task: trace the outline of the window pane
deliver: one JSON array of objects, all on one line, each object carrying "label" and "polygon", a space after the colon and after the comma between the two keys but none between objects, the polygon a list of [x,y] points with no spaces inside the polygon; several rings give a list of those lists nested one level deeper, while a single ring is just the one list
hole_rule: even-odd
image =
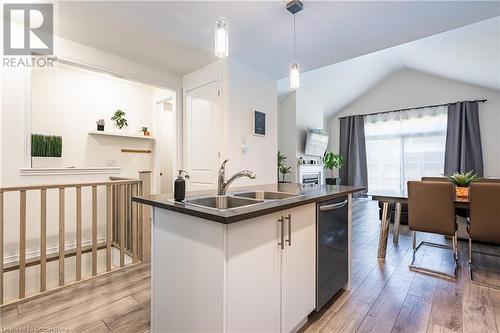
[{"label": "window pane", "polygon": [[395,195],[400,194],[400,182],[401,176],[400,172],[401,148],[401,138],[397,137],[389,138],[382,138],[378,137],[373,139],[366,139],[367,158],[368,178],[368,188],[370,193],[380,192],[383,193],[391,193]]},{"label": "window pane", "polygon": [[365,131],[367,155],[368,179],[368,193],[379,193],[399,195],[407,193],[407,180],[419,180],[424,176],[442,176],[444,169],[444,157],[447,121],[447,107],[438,107],[385,114],[374,116],[368,116],[365,125]]}]

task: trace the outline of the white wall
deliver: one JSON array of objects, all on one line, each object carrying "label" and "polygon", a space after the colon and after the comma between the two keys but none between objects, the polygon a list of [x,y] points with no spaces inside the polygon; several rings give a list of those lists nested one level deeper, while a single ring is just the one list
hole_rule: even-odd
[{"label": "white wall", "polygon": [[308,128],[325,129],[324,112],[323,105],[309,89],[302,87],[283,96],[281,96],[278,108],[279,118],[279,150],[283,152],[287,157],[287,164],[292,167],[290,175],[285,176],[287,181],[297,182],[296,175],[296,171],[299,157],[303,157],[307,162],[312,159],[318,161],[318,156],[305,156],[305,146]]},{"label": "white wall", "polygon": [[382,81],[364,95],[350,104],[340,112],[329,119],[331,123],[330,128],[331,135],[330,144],[332,151],[339,151],[339,117],[348,115],[361,114],[397,109],[467,100],[488,99],[487,103],[479,104],[479,112],[484,164],[484,176],[500,177],[500,155],[499,151],[500,141],[500,91],[468,84],[410,70],[403,70],[389,77]]},{"label": "white wall", "polygon": [[[236,181],[234,185],[254,184],[252,185],[276,183],[276,159],[278,143],[278,134],[276,81],[232,59],[224,59],[198,70],[183,77],[183,90],[187,91],[215,81],[219,80],[221,88],[222,116],[223,120],[222,133],[221,162],[226,158],[230,160],[227,166],[227,173],[231,174],[247,169],[255,172],[258,177],[254,180],[243,178]],[[253,110],[261,111],[266,113],[266,136],[253,136]],[[241,149],[245,140],[249,151],[245,155]]]},{"label": "white wall", "polygon": [[317,158],[305,155],[305,144],[308,128],[324,129],[324,108],[320,100],[319,100],[308,90],[299,88],[296,93],[297,97],[296,98],[297,140],[297,156],[304,156],[305,159],[310,158],[314,159]]},{"label": "white wall", "polygon": [[116,109],[124,110],[128,125],[123,131],[133,134],[143,134],[139,131],[144,125],[152,132],[153,100],[153,87],[70,66],[57,63],[53,68],[36,68],[32,71],[31,82],[31,128],[33,134],[60,135],[63,139],[62,167],[91,167],[118,166],[122,168],[121,175],[127,177],[137,177],[137,170],[152,170],[154,161],[153,154],[140,154],[122,153],[121,148],[142,149],[154,149],[153,141],[139,140],[102,136],[88,135],[88,131],[96,129],[96,120],[102,118],[106,120],[105,130],[111,132],[117,130],[111,119]]},{"label": "white wall", "polygon": [[297,165],[297,130],[296,107],[296,92],[294,91],[279,99],[280,100],[278,106],[278,150],[287,157],[287,165],[291,166],[291,170],[290,174],[286,176],[286,181],[293,181],[296,179]]},{"label": "white wall", "polygon": [[[30,88],[29,71],[22,67],[12,68],[4,67],[2,73],[2,94],[1,115],[2,119],[1,126],[2,145],[0,150],[2,157],[2,161],[0,181],[0,186],[20,185],[27,184],[74,181],[74,177],[55,178],[45,177],[28,177],[20,175],[19,168],[29,165],[29,160],[25,159],[26,154],[25,149],[28,130],[26,126],[25,116],[30,105]],[[111,54],[106,53],[77,43],[59,38],[55,38],[55,54],[60,57],[72,60],[100,69],[153,84],[179,92],[182,84],[181,78],[148,67]],[[101,180],[103,176],[77,176],[78,180],[82,181]],[[181,110],[181,99],[177,99],[176,109]],[[173,154],[178,155],[178,147]],[[10,157],[5,160],[5,156]]]},{"label": "white wall", "polygon": [[[228,60],[228,67],[227,93],[228,103],[224,113],[227,131],[224,142],[226,155],[231,161],[227,168],[231,174],[246,169],[256,172],[257,177],[254,181],[246,178],[238,180],[238,184],[267,184],[276,183],[276,163],[278,144],[278,126],[277,103],[276,81],[244,65],[233,60]],[[265,137],[253,135],[253,113],[254,109],[266,113],[266,133]],[[245,139],[248,150],[246,154],[242,153],[242,145]]]}]

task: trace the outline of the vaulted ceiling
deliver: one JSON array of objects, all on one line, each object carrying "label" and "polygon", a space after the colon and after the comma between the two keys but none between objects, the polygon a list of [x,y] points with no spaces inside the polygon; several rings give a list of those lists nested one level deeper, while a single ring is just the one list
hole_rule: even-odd
[{"label": "vaulted ceiling", "polygon": [[[217,60],[213,53],[214,20],[221,14],[230,19],[230,56],[276,79],[286,78],[292,51],[292,15],[285,10],[286,1],[256,1],[214,2],[200,1],[158,2],[136,1],[131,2],[61,1],[58,6],[58,24],[56,33],[65,38],[179,75],[184,75]],[[464,1],[367,1],[305,1],[304,10],[296,15],[297,37],[297,58],[304,72],[436,34],[500,15],[500,2]]]},{"label": "vaulted ceiling", "polygon": [[[492,89],[500,90],[500,16],[474,24],[362,56],[301,74],[301,91],[306,92],[324,106],[325,117],[334,114],[369,90],[382,80],[400,70],[410,69]],[[278,81],[278,94],[285,94],[290,91],[287,78]]]}]

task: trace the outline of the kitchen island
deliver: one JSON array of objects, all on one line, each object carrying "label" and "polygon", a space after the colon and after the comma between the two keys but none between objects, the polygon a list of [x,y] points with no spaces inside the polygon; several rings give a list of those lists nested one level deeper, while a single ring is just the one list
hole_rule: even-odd
[{"label": "kitchen island", "polygon": [[[345,186],[322,186],[306,187],[296,184],[273,184],[232,189],[228,195],[219,197],[210,192],[190,194],[183,203],[173,201],[170,196],[164,194],[133,198],[133,200],[153,207],[152,248],[152,332],[295,332],[306,323],[308,315],[316,308],[316,294],[317,218],[319,203],[336,200],[348,207],[346,226],[350,238],[352,194],[364,188]],[[348,277],[345,289],[350,287],[350,245],[347,250],[346,262]]]}]

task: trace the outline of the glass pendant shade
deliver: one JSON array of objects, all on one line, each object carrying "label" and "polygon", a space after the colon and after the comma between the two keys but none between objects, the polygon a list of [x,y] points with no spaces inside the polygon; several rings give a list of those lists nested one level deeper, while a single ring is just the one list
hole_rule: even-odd
[{"label": "glass pendant shade", "polygon": [[227,19],[223,17],[219,17],[216,21],[215,28],[215,55],[218,57],[223,58],[228,56],[228,43],[229,23]]},{"label": "glass pendant shade", "polygon": [[290,83],[290,88],[292,89],[296,89],[300,87],[300,71],[299,66],[297,63],[293,63],[290,67],[290,73],[289,77]]}]

